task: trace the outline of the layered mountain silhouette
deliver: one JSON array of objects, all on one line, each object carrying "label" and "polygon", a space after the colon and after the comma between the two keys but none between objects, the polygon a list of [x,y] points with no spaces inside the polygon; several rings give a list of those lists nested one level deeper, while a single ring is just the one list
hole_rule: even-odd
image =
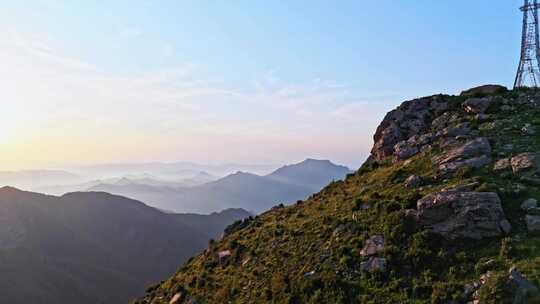
[{"label": "layered mountain silhouette", "polygon": [[181,214],[168,214],[134,200],[105,193],[70,193],[59,197],[21,191],[10,187],[0,188],[0,279],[0,298],[2,303],[125,303],[143,292],[148,284],[173,273],[179,261],[185,260],[205,248],[210,238],[217,238],[227,225],[250,214],[243,210],[235,209],[209,215]]},{"label": "layered mountain silhouette", "polygon": [[[218,179],[218,177],[209,174],[203,171],[194,173],[188,177],[175,180],[162,180],[148,174],[144,174],[130,175],[114,178],[98,179],[89,181],[82,183],[76,183],[58,184],[42,186],[35,186],[29,182],[37,180],[35,179],[28,179],[29,183],[24,185],[25,189],[41,193],[56,195],[60,195],[71,192],[80,192],[102,184],[117,186],[142,185],[152,186],[157,188],[162,187],[176,188],[187,187],[191,187],[204,184]],[[11,180],[7,179],[0,184],[9,185],[13,185]]]},{"label": "layered mountain silhouette", "polygon": [[40,187],[45,187],[51,185],[55,185],[79,183],[82,181],[82,177],[76,174],[69,172],[57,170],[25,170],[23,171],[0,171],[0,185],[8,185],[20,188],[24,188],[26,189]]},{"label": "layered mountain silhouette", "polygon": [[320,160],[308,159],[300,163],[282,167],[271,173],[263,176],[244,172],[238,172],[227,176],[216,181],[193,187],[176,187],[152,185],[137,183],[118,184],[102,183],[89,188],[88,191],[101,191],[131,197],[145,202],[160,209],[181,212],[188,212],[207,213],[228,208],[240,208],[258,213],[268,209],[280,203],[291,203],[305,198],[309,195],[319,190],[333,180],[342,180],[350,171],[347,167],[336,165],[327,160]]}]

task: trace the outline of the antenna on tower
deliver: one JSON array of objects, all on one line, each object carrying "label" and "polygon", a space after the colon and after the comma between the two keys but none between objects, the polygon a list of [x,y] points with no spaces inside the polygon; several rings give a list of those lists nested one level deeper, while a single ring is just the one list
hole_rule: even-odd
[{"label": "antenna on tower", "polygon": [[523,21],[520,62],[514,84],[514,88],[527,87],[538,87],[540,80],[540,48],[539,27],[538,8],[540,7],[537,0],[529,1],[531,0],[524,0],[524,4],[520,9],[523,13]]}]

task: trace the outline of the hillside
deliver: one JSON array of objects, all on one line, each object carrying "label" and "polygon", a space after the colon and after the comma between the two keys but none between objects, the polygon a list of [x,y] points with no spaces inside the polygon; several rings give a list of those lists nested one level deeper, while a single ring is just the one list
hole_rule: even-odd
[{"label": "hillside", "polygon": [[188,218],[184,223],[184,215],[166,214],[137,201],[104,193],[72,193],[59,197],[21,191],[14,188],[0,188],[0,270],[0,303],[121,303],[142,294],[146,285],[174,272],[179,260],[184,260],[202,250],[211,238],[216,238],[227,224],[248,216],[246,212],[239,210],[232,210],[223,215],[215,214],[210,217],[200,216],[201,224],[195,227]]},{"label": "hillside", "polygon": [[185,212],[208,213],[229,208],[240,208],[258,213],[268,209],[280,203],[292,203],[305,198],[309,195],[319,190],[331,181],[343,179],[350,170],[346,167],[335,165],[329,161],[308,159],[300,163],[283,167],[265,176],[242,172],[238,172],[212,182],[192,187],[180,187],[160,186],[136,183],[118,184],[110,184],[104,183],[92,186],[88,191],[101,191],[125,196],[140,200],[158,208],[178,212]]},{"label": "hillside", "polygon": [[246,218],[253,215],[242,209],[226,209],[220,212],[214,212],[208,215],[194,214],[170,214],[185,225],[199,232],[204,234],[207,240],[216,239],[223,235],[224,229],[236,221]]},{"label": "hillside", "polygon": [[174,276],[148,289],[146,296],[135,303],[468,303],[539,303],[540,271],[540,213],[536,199],[540,199],[540,118],[540,92],[531,90],[509,91],[497,86],[486,86],[466,91],[460,96],[437,95],[405,102],[386,116],[374,135],[374,146],[370,158],[359,170],[342,181],[334,182],[307,200],[288,207],[278,206],[252,219],[237,223],[227,228],[227,235],[181,267]]}]

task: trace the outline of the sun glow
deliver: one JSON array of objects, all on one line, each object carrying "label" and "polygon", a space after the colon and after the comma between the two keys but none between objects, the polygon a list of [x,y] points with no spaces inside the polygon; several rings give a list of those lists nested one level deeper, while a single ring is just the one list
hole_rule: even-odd
[{"label": "sun glow", "polygon": [[0,106],[0,111],[2,115],[0,119],[0,144],[6,144],[10,142],[15,137],[17,128],[21,121],[17,119],[20,116],[18,111],[14,105],[6,104]]}]

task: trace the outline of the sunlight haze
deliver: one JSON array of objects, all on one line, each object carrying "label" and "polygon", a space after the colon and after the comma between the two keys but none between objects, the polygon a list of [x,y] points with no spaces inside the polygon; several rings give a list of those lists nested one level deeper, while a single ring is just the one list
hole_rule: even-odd
[{"label": "sunlight haze", "polygon": [[[498,40],[515,40],[520,16],[514,5],[479,1],[467,10],[434,18],[429,12],[456,8],[440,2],[422,1],[422,5],[403,2],[399,4],[344,2],[338,6],[330,6],[323,1],[296,2],[288,6],[276,4],[265,6],[243,1],[241,12],[233,3],[221,1],[195,6],[193,2],[162,1],[159,5],[146,1],[120,1],[105,7],[97,3],[37,0],[31,5],[13,1],[0,11],[0,96],[3,114],[0,123],[1,169],[14,169],[60,165],[118,162],[173,161],[268,163],[300,160],[308,156],[332,159],[356,168],[367,156],[372,143],[371,135],[385,113],[407,98],[441,92],[458,93],[457,89],[489,81],[508,83],[515,62],[499,58],[515,58],[517,43],[498,47]],[[374,27],[378,19],[390,17],[397,23],[405,24],[423,39],[408,39],[408,33],[387,24]],[[475,11],[488,9],[506,19],[483,19],[477,23]],[[457,43],[471,50],[482,44],[483,56],[474,51],[463,57],[461,52],[450,52]],[[465,32],[463,27],[451,28],[445,23],[450,17],[472,26],[472,32]],[[496,22],[508,22],[501,32],[481,32]],[[479,59],[490,72],[487,77],[470,64]],[[427,65],[421,61],[425,52],[441,57]],[[444,84],[448,78],[459,79],[450,88]]]}]

